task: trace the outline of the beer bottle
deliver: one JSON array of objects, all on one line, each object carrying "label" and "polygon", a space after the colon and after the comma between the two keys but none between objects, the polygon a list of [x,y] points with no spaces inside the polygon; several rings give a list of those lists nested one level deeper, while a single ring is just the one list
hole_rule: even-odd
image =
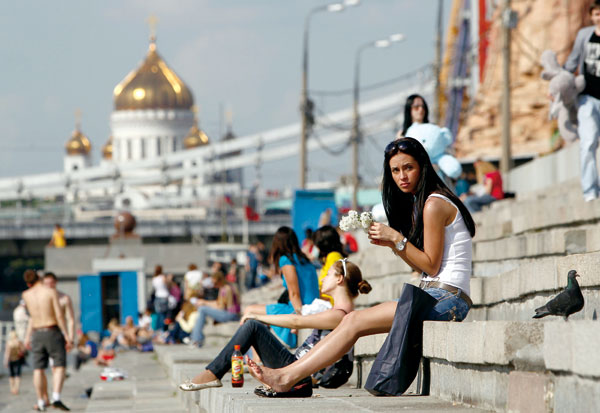
[{"label": "beer bottle", "polygon": [[240,350],[240,345],[234,345],[234,351],[231,358],[232,368],[232,387],[243,387],[244,380],[243,375],[243,356]]}]

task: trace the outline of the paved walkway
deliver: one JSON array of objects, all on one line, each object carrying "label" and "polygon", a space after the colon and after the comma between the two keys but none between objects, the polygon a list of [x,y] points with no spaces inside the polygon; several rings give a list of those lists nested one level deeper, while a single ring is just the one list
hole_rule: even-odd
[{"label": "paved walkway", "polygon": [[[89,400],[85,394],[85,389],[93,386],[94,382],[99,380],[99,375],[100,369],[89,362],[81,368],[79,372],[70,372],[70,376],[66,380],[63,388],[62,397],[62,401],[66,405],[74,412],[85,412]],[[20,394],[16,396],[10,393],[9,388],[8,376],[6,375],[0,378],[0,413],[16,413],[33,411],[32,408],[37,399],[33,385],[31,369],[26,368],[22,374],[20,390]],[[51,394],[51,372],[48,368],[46,372],[49,383],[49,394]],[[52,411],[59,412],[56,409],[48,409],[48,411]]]},{"label": "paved walkway", "polygon": [[[127,379],[121,381],[105,382],[100,379],[102,368],[90,363],[85,364],[78,372],[71,372],[70,376],[66,381],[63,389],[62,400],[73,412],[95,412],[118,413],[141,412],[165,412],[182,413],[186,411],[177,397],[176,389],[167,378],[165,371],[159,364],[154,353],[141,353],[132,351],[118,353],[112,366],[124,370],[128,375]],[[32,383],[32,371],[25,371],[22,377],[21,392],[18,396],[11,395],[9,390],[8,377],[4,376],[0,381],[0,413],[16,413],[33,411],[32,406],[36,403],[36,398]],[[85,389],[93,387],[92,398],[86,398]],[[48,408],[49,412],[59,412],[55,409]]]}]

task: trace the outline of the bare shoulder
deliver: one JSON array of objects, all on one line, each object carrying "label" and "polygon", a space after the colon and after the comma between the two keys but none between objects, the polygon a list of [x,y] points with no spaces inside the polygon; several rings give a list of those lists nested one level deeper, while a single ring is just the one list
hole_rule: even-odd
[{"label": "bare shoulder", "polygon": [[65,304],[70,302],[71,300],[70,296],[67,294],[59,290],[57,290],[57,292],[60,302]]},{"label": "bare shoulder", "polygon": [[456,213],[456,208],[451,204],[445,200],[437,197],[429,197],[425,203],[423,212],[424,218],[433,219],[439,219],[446,223],[453,220]]},{"label": "bare shoulder", "polygon": [[437,197],[431,197],[426,200],[424,207],[424,213],[435,213],[435,214],[452,212],[455,211],[455,208],[445,200]]}]

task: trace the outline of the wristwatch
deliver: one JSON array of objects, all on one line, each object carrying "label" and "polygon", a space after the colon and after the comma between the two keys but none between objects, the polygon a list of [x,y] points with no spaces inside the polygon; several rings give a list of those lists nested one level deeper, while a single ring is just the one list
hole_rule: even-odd
[{"label": "wristwatch", "polygon": [[408,241],[406,237],[404,237],[402,241],[395,243],[395,248],[399,251],[403,251],[405,248]]}]

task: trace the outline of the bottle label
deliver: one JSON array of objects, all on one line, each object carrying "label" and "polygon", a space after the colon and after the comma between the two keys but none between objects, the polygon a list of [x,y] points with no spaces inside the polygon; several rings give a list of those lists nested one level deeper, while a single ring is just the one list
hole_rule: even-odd
[{"label": "bottle label", "polygon": [[239,381],[242,379],[243,375],[243,361],[240,359],[233,359],[232,362],[232,380],[235,381]]}]

